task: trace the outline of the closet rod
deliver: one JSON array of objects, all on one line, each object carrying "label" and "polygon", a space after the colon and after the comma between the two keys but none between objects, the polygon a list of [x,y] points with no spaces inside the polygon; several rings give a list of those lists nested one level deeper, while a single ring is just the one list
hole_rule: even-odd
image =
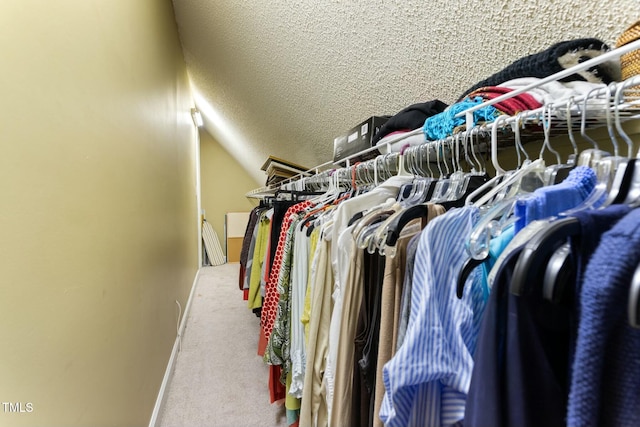
[{"label": "closet rod", "polygon": [[[455,115],[456,118],[465,116],[467,123],[467,129],[472,129],[472,124],[473,112],[478,110],[495,104],[532,90],[544,84],[562,79],[578,72],[583,71],[629,52],[640,48],[640,39],[618,48],[609,51],[591,59],[559,72],[523,87],[514,90],[460,112]],[[422,127],[406,133],[388,141],[387,146],[401,141],[409,137],[424,133]],[[352,156],[357,156],[361,153],[358,153]],[[581,102],[579,98],[576,102]]]},{"label": "closet rod", "polygon": [[[295,175],[275,184],[273,184],[253,190],[245,194],[245,197],[254,197],[268,195],[285,185],[298,180],[306,176],[310,172],[315,171],[316,175],[319,171],[317,170],[329,166],[339,166],[342,162],[346,163],[346,168],[351,167],[351,160],[368,153],[379,149],[379,146],[374,146],[358,152],[337,161],[329,161]],[[387,145],[387,148],[390,152],[391,148],[390,145],[396,141],[390,141],[382,145]]]},{"label": "closet rod", "polygon": [[[458,118],[465,116],[466,120],[467,129],[472,129],[472,113],[478,110],[495,104],[532,90],[544,84],[562,79],[578,72],[583,71],[614,58],[617,58],[626,53],[640,48],[640,39],[618,48],[609,51],[591,59],[559,72],[523,87],[509,92],[465,110],[456,114],[455,117]],[[423,133],[422,127],[406,133],[388,141],[388,144],[394,144],[412,136]]]}]

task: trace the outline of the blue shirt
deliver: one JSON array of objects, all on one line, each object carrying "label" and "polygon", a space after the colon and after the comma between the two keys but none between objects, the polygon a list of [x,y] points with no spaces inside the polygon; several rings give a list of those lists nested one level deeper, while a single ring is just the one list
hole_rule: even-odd
[{"label": "blue shirt", "polygon": [[383,379],[386,390],[379,418],[389,427],[400,426],[436,426],[453,424],[463,418],[466,398],[472,373],[474,352],[481,316],[486,302],[483,290],[481,268],[476,268],[467,279],[463,299],[458,299],[456,295],[457,276],[466,258],[465,242],[478,219],[478,210],[472,206],[453,209],[429,222],[421,234],[415,259],[410,319],[404,342],[396,354],[383,368]]},{"label": "blue shirt", "polygon": [[516,233],[525,227],[526,225],[535,220],[547,218],[557,215],[566,210],[576,207],[586,199],[591,193],[595,187],[597,179],[595,173],[591,168],[584,166],[578,166],[570,172],[568,177],[560,183],[536,189],[532,194],[516,202],[515,210],[515,214],[518,219],[516,223]]}]

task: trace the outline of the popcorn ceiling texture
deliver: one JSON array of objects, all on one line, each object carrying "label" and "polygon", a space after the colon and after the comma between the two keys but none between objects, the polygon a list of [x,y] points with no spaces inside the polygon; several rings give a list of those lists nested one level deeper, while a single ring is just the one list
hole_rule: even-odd
[{"label": "popcorn ceiling texture", "polygon": [[333,138],[372,115],[392,115],[412,103],[438,98],[450,104],[468,87],[494,73],[520,57],[539,51],[558,41],[583,37],[597,37],[612,46],[622,31],[640,17],[639,0],[590,1],[564,0],[495,1],[459,0],[364,0],[351,1],[329,0],[222,0],[173,0],[185,57],[194,88],[199,92],[195,102],[205,115],[206,128],[247,170],[261,185],[266,178],[260,167],[270,154],[311,167],[332,159]]}]

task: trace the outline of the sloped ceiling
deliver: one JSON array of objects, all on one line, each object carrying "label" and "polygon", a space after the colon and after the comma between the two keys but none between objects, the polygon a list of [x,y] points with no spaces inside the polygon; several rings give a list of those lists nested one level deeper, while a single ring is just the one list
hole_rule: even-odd
[{"label": "sloped ceiling", "polygon": [[622,31],[640,17],[640,3],[636,0],[597,1],[533,0],[524,2],[469,0],[344,0],[173,0],[176,17],[185,57],[195,93],[195,103],[203,114],[206,128],[246,169],[260,186],[266,178],[260,167],[270,154],[310,167],[332,159],[334,138],[372,115],[394,114],[412,103],[438,99],[451,103],[469,86],[499,70],[517,58],[541,50],[558,41],[582,37],[597,37],[612,45]]}]

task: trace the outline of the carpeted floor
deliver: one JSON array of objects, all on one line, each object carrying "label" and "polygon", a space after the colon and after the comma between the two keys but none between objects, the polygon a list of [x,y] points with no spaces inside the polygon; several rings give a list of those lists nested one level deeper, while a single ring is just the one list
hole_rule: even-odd
[{"label": "carpeted floor", "polygon": [[182,349],[177,358],[173,379],[168,387],[166,403],[159,417],[158,426],[163,427],[216,427],[240,426],[245,427],[286,426],[286,417],[284,407],[269,403],[268,368],[256,353],[259,327],[259,320],[247,307],[238,288],[239,263],[203,268],[197,282],[192,304],[182,341]]}]

